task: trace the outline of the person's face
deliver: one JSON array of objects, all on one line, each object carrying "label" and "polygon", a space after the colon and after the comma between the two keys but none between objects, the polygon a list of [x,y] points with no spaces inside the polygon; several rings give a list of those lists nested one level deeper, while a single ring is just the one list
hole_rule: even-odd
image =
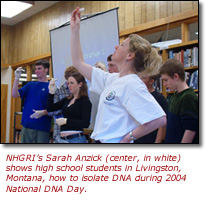
[{"label": "person's face", "polygon": [[108,61],[108,69],[109,73],[115,73],[119,72],[117,65],[112,61]]},{"label": "person's face", "polygon": [[71,77],[68,78],[67,83],[70,93],[74,95],[79,93],[80,88],[82,84],[83,83],[78,83],[75,78],[71,76]]},{"label": "person's face", "polygon": [[175,79],[176,78],[171,78],[171,77],[165,74],[162,74],[161,77],[164,82],[164,86],[167,86],[165,87],[171,91],[175,91],[177,88],[177,84],[175,83],[177,83]]},{"label": "person's face", "polygon": [[48,73],[48,69],[43,67],[43,65],[39,65],[35,66],[35,74],[36,74],[38,79],[45,77],[46,77],[47,73]]},{"label": "person's face", "polygon": [[123,62],[121,61],[125,62],[126,59],[129,51],[129,44],[130,40],[128,37],[127,39],[123,41],[121,45],[119,45],[115,46],[115,51],[112,56],[112,61],[118,65],[118,63]]}]

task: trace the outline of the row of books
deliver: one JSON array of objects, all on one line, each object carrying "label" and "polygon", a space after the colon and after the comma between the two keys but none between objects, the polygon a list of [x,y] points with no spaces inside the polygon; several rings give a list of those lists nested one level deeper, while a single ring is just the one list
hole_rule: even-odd
[{"label": "row of books", "polygon": [[186,68],[194,66],[198,66],[198,47],[192,47],[194,48],[187,49],[183,49],[180,51],[175,52],[172,50],[169,51],[169,59],[173,59],[174,58],[180,61],[184,64],[184,68]]},{"label": "row of books", "polygon": [[193,73],[187,72],[185,72],[185,75],[186,81],[189,87],[191,87],[195,90],[199,89],[198,88],[198,79],[199,81],[198,74],[198,70],[194,71]]}]

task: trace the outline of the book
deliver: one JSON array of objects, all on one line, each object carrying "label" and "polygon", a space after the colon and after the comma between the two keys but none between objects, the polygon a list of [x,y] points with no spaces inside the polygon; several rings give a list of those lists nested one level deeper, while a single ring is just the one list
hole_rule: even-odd
[{"label": "book", "polygon": [[198,88],[198,70],[195,71],[190,75],[189,82],[188,86],[193,88],[195,90],[199,89]]},{"label": "book", "polygon": [[179,51],[175,51],[175,53],[173,50],[169,50],[169,59],[173,59],[174,58],[182,62],[183,65],[184,63],[184,68],[190,68],[188,67],[198,66],[198,47],[192,47],[194,48],[187,49],[183,49]]}]

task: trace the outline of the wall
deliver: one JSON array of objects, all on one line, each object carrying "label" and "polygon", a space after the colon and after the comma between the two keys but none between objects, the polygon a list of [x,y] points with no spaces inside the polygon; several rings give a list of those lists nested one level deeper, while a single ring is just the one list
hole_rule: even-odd
[{"label": "wall", "polygon": [[[1,68],[1,85],[5,87],[6,85],[7,89],[8,90],[2,90],[1,93],[1,99],[7,99],[7,102],[4,102],[4,104],[2,100],[1,109],[1,113],[3,112],[4,117],[2,119],[2,123],[1,128],[2,128],[6,131],[5,140],[1,142],[9,142],[9,137],[10,125],[11,125],[10,121],[11,103],[11,76],[12,70],[10,66],[8,67]],[[3,132],[2,133],[3,135]]]},{"label": "wall", "polygon": [[69,21],[72,10],[78,6],[86,8],[83,14],[95,13],[108,10],[112,8],[119,7],[119,27],[120,31],[145,23],[166,17],[179,14],[191,10],[198,9],[198,1],[62,1],[39,13],[12,27],[1,25],[1,63],[10,64],[50,52],[50,41],[49,30],[59,26]]},{"label": "wall", "polygon": [[4,25],[1,25],[1,64],[8,64],[12,61],[11,57],[12,51],[11,45],[13,44],[11,40],[12,40],[13,36],[12,35],[12,31],[13,27],[8,26]]}]

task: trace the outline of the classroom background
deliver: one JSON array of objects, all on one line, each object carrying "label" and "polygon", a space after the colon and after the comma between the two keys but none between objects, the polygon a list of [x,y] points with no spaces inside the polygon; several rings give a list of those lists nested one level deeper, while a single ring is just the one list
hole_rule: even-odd
[{"label": "classroom background", "polygon": [[[33,64],[40,59],[47,59],[51,62],[50,37],[49,31],[69,21],[71,12],[77,7],[85,8],[83,14],[88,14],[106,11],[118,7],[119,38],[120,44],[130,33],[135,33],[141,35],[152,43],[163,42],[167,40],[172,40],[179,39],[182,41],[178,44],[171,44],[164,48],[164,46],[158,47],[163,59],[166,60],[174,53],[178,60],[183,58],[180,54],[188,49],[192,50],[198,46],[198,21],[199,1],[70,1],[45,1],[43,2],[31,1],[33,5],[30,16],[17,15],[17,19],[10,22],[6,20],[1,20],[1,143],[12,143],[17,142],[14,134],[22,128],[20,124],[22,103],[20,98],[15,99],[11,97],[11,90],[14,79],[14,72],[19,66],[23,66],[27,72],[22,78],[23,83],[20,81],[20,88],[25,81],[35,80],[35,76],[33,70]],[[190,76],[198,71],[198,63],[194,63],[194,55],[187,64],[187,72]],[[170,94],[160,83],[160,90],[167,99]],[[35,14],[34,6],[42,10]],[[50,70],[49,77],[52,78],[52,70]],[[198,94],[198,87],[195,92]]]}]

